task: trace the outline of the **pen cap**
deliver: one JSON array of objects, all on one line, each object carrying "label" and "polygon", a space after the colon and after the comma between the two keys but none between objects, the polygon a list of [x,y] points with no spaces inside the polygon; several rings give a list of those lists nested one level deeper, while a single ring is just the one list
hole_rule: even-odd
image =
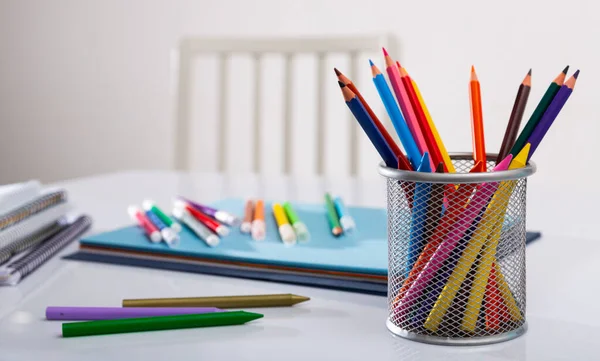
[{"label": "pen cap", "polygon": [[438,167],[436,172],[407,171],[389,168],[382,164],[378,170],[387,179],[388,255],[388,314],[386,325],[391,332],[399,336],[428,343],[448,345],[473,345],[500,342],[519,336],[526,331],[526,209],[527,177],[535,173],[535,165],[526,161],[529,147],[513,158],[511,154],[496,165],[496,155],[487,153],[487,173],[481,161],[475,163],[471,153],[450,155],[456,173],[444,173],[443,167]]}]

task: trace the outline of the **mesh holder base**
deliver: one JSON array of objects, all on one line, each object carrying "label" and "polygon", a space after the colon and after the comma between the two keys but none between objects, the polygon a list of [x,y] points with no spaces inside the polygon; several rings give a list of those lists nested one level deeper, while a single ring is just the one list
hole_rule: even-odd
[{"label": "mesh holder base", "polygon": [[[456,169],[454,174],[408,172],[381,167],[379,172],[387,178],[388,242],[388,309],[387,328],[395,335],[421,342],[448,345],[474,345],[495,343],[521,336],[526,330],[526,199],[527,177],[535,172],[533,163],[523,168],[499,172],[468,173],[473,166],[472,154],[451,156]],[[496,165],[488,160],[488,170]],[[490,153],[487,159],[496,159]]]}]

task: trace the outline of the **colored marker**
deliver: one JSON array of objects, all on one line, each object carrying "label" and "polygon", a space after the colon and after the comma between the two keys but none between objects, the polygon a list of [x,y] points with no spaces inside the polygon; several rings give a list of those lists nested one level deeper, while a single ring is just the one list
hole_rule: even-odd
[{"label": "colored marker", "polygon": [[274,217],[276,221],[281,239],[284,244],[289,246],[295,244],[297,240],[294,230],[290,224],[283,208],[279,203],[275,203],[272,205],[273,213]]},{"label": "colored marker", "polygon": [[349,213],[346,208],[341,198],[337,196],[334,200],[334,204],[337,214],[339,215],[340,223],[344,232],[349,232],[356,228],[354,220]]},{"label": "colored marker", "polygon": [[261,241],[265,239],[266,233],[266,227],[264,215],[264,204],[263,200],[258,199],[255,204],[254,218],[252,222],[251,231],[252,238],[256,241]]},{"label": "colored marker", "polygon": [[178,200],[175,203],[175,208],[181,208],[185,209],[195,218],[202,223],[212,231],[217,234],[221,236],[227,236],[229,233],[229,229],[213,219],[202,212],[193,207],[186,202]]},{"label": "colored marker", "polygon": [[283,205],[284,210],[295,231],[298,241],[308,241],[310,238],[310,234],[306,226],[300,219],[290,203],[286,201]]},{"label": "colored marker", "polygon": [[132,219],[137,221],[139,225],[145,232],[149,239],[154,243],[161,242],[162,238],[160,231],[144,214],[138,207],[134,206],[128,206],[128,213]]},{"label": "colored marker", "polygon": [[179,239],[179,237],[175,231],[171,228],[166,225],[155,213],[150,210],[144,212],[146,216],[155,227],[159,229],[163,240],[168,244],[166,245],[172,246],[176,245]]},{"label": "colored marker", "polygon": [[182,200],[186,202],[191,206],[195,208],[205,214],[215,219],[220,222],[229,226],[238,226],[241,222],[239,218],[232,214],[228,212],[216,209],[190,200],[182,197],[178,197]]},{"label": "colored marker", "polygon": [[325,193],[325,205],[326,207],[328,220],[330,225],[331,231],[334,236],[339,236],[343,233],[343,229],[339,222],[339,217],[335,209],[335,207],[331,197],[329,193]]},{"label": "colored marker", "polygon": [[220,242],[220,238],[215,234],[205,225],[192,216],[185,208],[177,207],[173,209],[173,214],[176,218],[182,222],[194,233],[210,247],[216,247]]},{"label": "colored marker", "polygon": [[181,225],[174,221],[159,208],[155,204],[152,200],[145,200],[142,204],[142,206],[145,211],[152,211],[161,221],[165,223],[166,226],[172,228],[176,232],[180,232],[182,228],[181,229]]},{"label": "colored marker", "polygon": [[243,233],[249,233],[251,232],[251,228],[254,212],[254,202],[250,199],[246,201],[244,213],[244,217],[240,227],[240,231]]}]

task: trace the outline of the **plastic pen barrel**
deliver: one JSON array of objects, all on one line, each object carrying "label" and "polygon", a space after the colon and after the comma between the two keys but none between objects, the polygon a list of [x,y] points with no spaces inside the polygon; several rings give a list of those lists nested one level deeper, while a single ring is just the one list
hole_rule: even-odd
[{"label": "plastic pen barrel", "polygon": [[292,206],[289,202],[285,202],[283,205],[284,210],[294,229],[295,230],[298,241],[308,241],[310,238],[310,234],[307,227],[299,218]]}]

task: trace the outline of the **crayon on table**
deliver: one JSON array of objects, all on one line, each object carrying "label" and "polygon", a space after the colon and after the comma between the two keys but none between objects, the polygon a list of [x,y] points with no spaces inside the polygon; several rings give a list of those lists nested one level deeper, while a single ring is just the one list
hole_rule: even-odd
[{"label": "crayon on table", "polygon": [[[474,233],[461,256],[448,281],[438,298],[429,315],[425,324],[425,329],[436,332],[443,318],[454,299],[472,266],[493,229],[493,224],[497,221],[499,209],[493,204],[498,202],[495,195],[486,209]],[[509,169],[515,169],[523,167],[527,156],[519,154],[510,164]],[[506,182],[502,182],[498,188],[497,195],[503,189]],[[484,293],[485,287],[476,292]],[[471,289],[475,291],[475,281]]]},{"label": "crayon on table", "polygon": [[408,126],[405,119],[401,113],[385,79],[379,69],[370,61],[373,78],[376,88],[395,129],[406,152],[409,160],[413,169],[417,169],[422,155]]},{"label": "crayon on table", "polygon": [[240,311],[233,311],[231,312],[223,312],[169,316],[134,318],[66,323],[62,324],[62,333],[63,337],[73,337],[97,335],[151,331],[192,328],[234,325],[240,325],[263,317],[262,314]]},{"label": "crayon on table", "polygon": [[123,307],[216,307],[221,309],[240,308],[273,307],[283,307],[290,306],[310,300],[310,298],[292,294],[267,294],[265,295],[220,296],[204,297],[170,298],[140,299],[125,299],[122,303]]},{"label": "crayon on table", "polygon": [[[417,302],[422,293],[434,277],[436,273],[442,266],[457,244],[481,210],[486,206],[498,187],[498,182],[487,182],[481,184],[459,219],[453,226],[440,245],[435,251],[431,258],[402,299],[398,303],[395,311],[400,318],[405,318],[407,314]],[[510,155],[495,167],[494,171],[506,170],[510,163],[512,156]]]},{"label": "crayon on table", "polygon": [[281,239],[284,244],[290,246],[296,244],[297,239],[293,228],[289,222],[282,206],[278,203],[272,204],[273,214],[277,224],[279,233]]},{"label": "crayon on table", "polygon": [[544,113],[563,84],[568,70],[570,66],[566,66],[563,70],[553,81],[549,86],[520,134],[510,151],[510,152],[515,158],[525,145],[529,137],[541,119]]},{"label": "crayon on table", "polygon": [[46,320],[69,320],[74,321],[105,320],[128,318],[150,317],[161,316],[168,316],[190,314],[199,314],[215,312],[221,312],[221,309],[214,307],[194,307],[184,308],[166,307],[162,308],[158,307],[142,307],[138,308],[134,307],[57,307],[51,306],[46,308]]},{"label": "crayon on table", "polygon": [[344,232],[349,232],[356,228],[356,224],[355,224],[354,220],[348,211],[341,197],[336,197],[334,200],[334,204],[335,208],[340,220],[340,223]]},{"label": "crayon on table", "polygon": [[327,216],[332,234],[337,237],[343,233],[343,229],[340,224],[338,215],[335,209],[335,207],[331,197],[329,193],[325,193],[325,205],[327,213]]},{"label": "crayon on table", "polygon": [[[417,182],[415,186],[414,199],[410,224],[409,241],[406,268],[406,277],[408,277],[412,268],[422,251],[426,240],[424,238],[426,223],[426,219],[427,211],[431,189],[431,183],[421,182]],[[417,171],[427,173],[431,172],[429,157],[429,153],[424,153]]]},{"label": "crayon on table", "polygon": [[295,231],[298,241],[308,241],[310,238],[310,234],[306,226],[300,219],[290,203],[288,202],[284,202],[283,205],[284,210]]},{"label": "crayon on table", "polygon": [[145,200],[142,204],[143,209],[146,211],[150,211],[154,213],[160,220],[166,224],[166,226],[172,229],[176,232],[180,232],[182,228],[181,229],[181,225],[175,222],[158,207],[155,204],[152,200]]}]

